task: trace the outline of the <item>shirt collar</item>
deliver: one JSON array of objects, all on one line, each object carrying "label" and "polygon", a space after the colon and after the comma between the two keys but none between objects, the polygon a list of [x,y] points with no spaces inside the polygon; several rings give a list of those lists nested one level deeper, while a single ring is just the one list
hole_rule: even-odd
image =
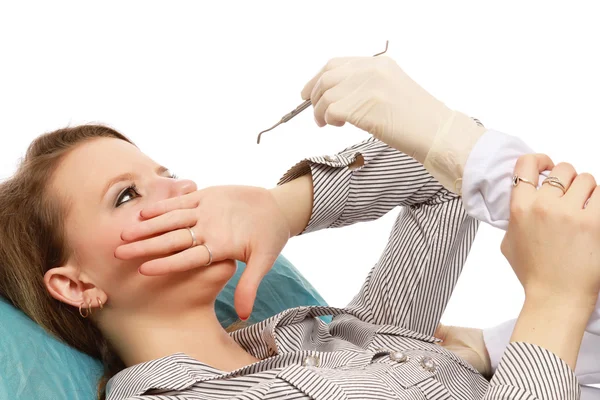
[{"label": "shirt collar", "polygon": [[[165,390],[184,390],[199,382],[223,377],[244,371],[245,367],[237,371],[227,372],[213,368],[183,353],[175,354],[135,365],[119,372],[107,383],[107,400],[123,400],[130,397],[140,395],[152,389]],[[231,335],[243,348],[256,358],[262,360],[280,353],[282,346],[286,351],[302,349],[290,349],[288,343],[283,344],[277,333],[277,328],[297,323],[309,317],[344,314],[349,312],[337,308],[317,306],[309,307],[300,307],[286,310],[266,320],[234,332]]]},{"label": "shirt collar", "polygon": [[141,363],[125,369],[121,371],[108,381],[106,390],[107,396],[107,400],[122,400],[134,396],[140,395],[152,389],[184,390],[194,384],[196,380],[182,361],[189,362],[192,358],[182,353],[178,353],[147,362]]},{"label": "shirt collar", "polygon": [[288,309],[270,318],[246,328],[236,331],[231,334],[235,341],[241,345],[246,351],[256,358],[263,359],[280,353],[283,348],[286,352],[303,350],[299,347],[302,341],[297,341],[293,343],[284,342],[278,333],[278,328],[290,325],[296,324],[308,318],[331,315],[350,314],[347,310],[332,307],[318,306],[306,306]]}]

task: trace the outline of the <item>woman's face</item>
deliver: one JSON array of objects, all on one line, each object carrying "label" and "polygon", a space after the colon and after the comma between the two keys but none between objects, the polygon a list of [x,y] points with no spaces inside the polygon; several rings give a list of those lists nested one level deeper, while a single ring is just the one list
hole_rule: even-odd
[{"label": "woman's face", "polygon": [[192,181],[175,179],[171,173],[148,157],[132,144],[122,140],[110,138],[98,138],[80,144],[63,159],[53,178],[51,187],[61,200],[66,201],[68,211],[65,223],[67,241],[73,251],[73,255],[67,263],[77,278],[63,278],[63,289],[72,293],[76,290],[93,288],[87,295],[94,303],[99,294],[92,290],[101,290],[109,304],[116,309],[138,312],[144,309],[154,312],[172,312],[175,307],[197,306],[205,304],[212,304],[218,293],[235,271],[235,263],[231,261],[213,264],[208,268],[199,268],[189,271],[154,277],[142,276],[137,269],[146,259],[123,261],[114,256],[115,248],[124,243],[120,236],[123,229],[141,221],[140,211],[150,204],[197,190],[196,184]]}]

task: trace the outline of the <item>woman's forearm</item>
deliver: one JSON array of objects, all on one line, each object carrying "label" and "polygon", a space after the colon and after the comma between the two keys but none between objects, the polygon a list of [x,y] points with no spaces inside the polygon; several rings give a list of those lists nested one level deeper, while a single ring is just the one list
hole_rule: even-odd
[{"label": "woman's forearm", "polygon": [[313,187],[311,174],[306,174],[285,184],[278,186],[270,190],[276,201],[286,218],[290,227],[290,235],[295,236],[303,232],[309,222],[312,210],[313,196]]},{"label": "woman's forearm", "polygon": [[574,296],[562,296],[558,294],[536,294],[527,296],[511,338],[511,342],[524,342],[537,345],[551,351],[567,363],[571,368],[575,369],[577,358],[587,322],[594,307],[594,302],[587,299]]}]

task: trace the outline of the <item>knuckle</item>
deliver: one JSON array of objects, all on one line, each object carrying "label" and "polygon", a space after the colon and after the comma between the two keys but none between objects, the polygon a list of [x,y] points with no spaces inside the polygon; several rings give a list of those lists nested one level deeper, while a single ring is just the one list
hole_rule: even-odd
[{"label": "knuckle", "polygon": [[567,172],[575,172],[575,169],[573,165],[569,163],[565,162],[561,162],[556,165],[556,168],[558,168]]},{"label": "knuckle", "polygon": [[525,154],[527,155],[523,155],[518,158],[514,169],[515,173],[523,173],[529,169],[531,165],[537,165],[537,160],[535,155],[533,154]]},{"label": "knuckle", "polygon": [[521,217],[525,215],[528,211],[527,207],[524,206],[521,202],[515,201],[510,205],[510,212],[513,216],[517,217]]},{"label": "knuckle", "polygon": [[322,94],[320,101],[323,101],[324,104],[330,104],[334,101],[332,93],[329,89]]},{"label": "knuckle", "polygon": [[542,167],[542,165],[546,165],[549,164],[553,166],[553,162],[552,160],[547,154],[543,153],[539,153],[535,154],[536,163],[538,167],[538,169]]},{"label": "knuckle", "polygon": [[535,161],[535,157],[536,158],[534,154],[527,154],[520,156],[517,160],[516,166],[519,167],[525,166],[529,164],[533,161]]},{"label": "knuckle", "polygon": [[371,100],[375,103],[373,104],[386,104],[386,99],[385,95],[382,91],[378,90],[377,91],[373,91],[370,95]]},{"label": "knuckle", "polygon": [[332,71],[327,71],[323,73],[319,79],[321,87],[328,88],[333,85],[334,76]]},{"label": "knuckle", "polygon": [[[547,217],[554,211],[553,210],[549,205],[547,202],[541,201],[535,201],[532,207],[532,212],[536,215],[540,217]],[[554,212],[556,212],[555,208]]]},{"label": "knuckle", "polygon": [[381,65],[388,66],[396,64],[396,63],[393,59],[388,56],[384,55],[381,55],[372,59],[376,60],[376,63]]},{"label": "knuckle", "polygon": [[335,68],[341,64],[343,63],[343,58],[339,57],[337,57],[330,59],[325,65],[324,70],[327,71],[328,71]]},{"label": "knuckle", "polygon": [[184,222],[192,222],[197,221],[197,216],[195,210],[196,209],[189,209],[184,211],[182,218],[186,221]]},{"label": "knuckle", "polygon": [[577,179],[583,180],[583,181],[587,183],[591,186],[596,186],[596,182],[595,178],[592,174],[588,173],[582,173],[578,175]]}]

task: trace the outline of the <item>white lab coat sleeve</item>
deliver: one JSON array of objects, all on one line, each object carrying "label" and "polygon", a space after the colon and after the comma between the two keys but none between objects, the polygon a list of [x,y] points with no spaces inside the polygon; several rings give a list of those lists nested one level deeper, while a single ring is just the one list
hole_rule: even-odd
[{"label": "white lab coat sleeve", "polygon": [[[510,200],[514,170],[517,159],[524,154],[534,153],[534,151],[521,140],[516,137],[492,130],[488,130],[479,139],[470,153],[465,166],[462,183],[462,190],[463,204],[468,214],[479,220],[506,231],[508,225]],[[596,335],[600,335],[600,297],[587,327],[587,331]],[[539,175],[539,186],[548,174],[548,171]]]},{"label": "white lab coat sleeve", "polygon": [[[468,214],[479,220],[501,229],[507,230],[510,211],[509,210],[512,179],[516,162],[521,155],[535,152],[519,138],[496,131],[488,130],[482,135],[473,148],[467,160],[464,170],[462,185],[463,204]],[[582,384],[600,384],[600,298],[595,310],[590,319],[580,353],[576,373]],[[509,341],[514,325],[514,321],[510,321],[497,327],[484,331],[486,342],[492,361],[492,365],[495,369]],[[600,389],[590,388],[585,391],[596,390],[596,398],[600,400]],[[540,174],[539,184],[549,174],[545,173]]]}]

